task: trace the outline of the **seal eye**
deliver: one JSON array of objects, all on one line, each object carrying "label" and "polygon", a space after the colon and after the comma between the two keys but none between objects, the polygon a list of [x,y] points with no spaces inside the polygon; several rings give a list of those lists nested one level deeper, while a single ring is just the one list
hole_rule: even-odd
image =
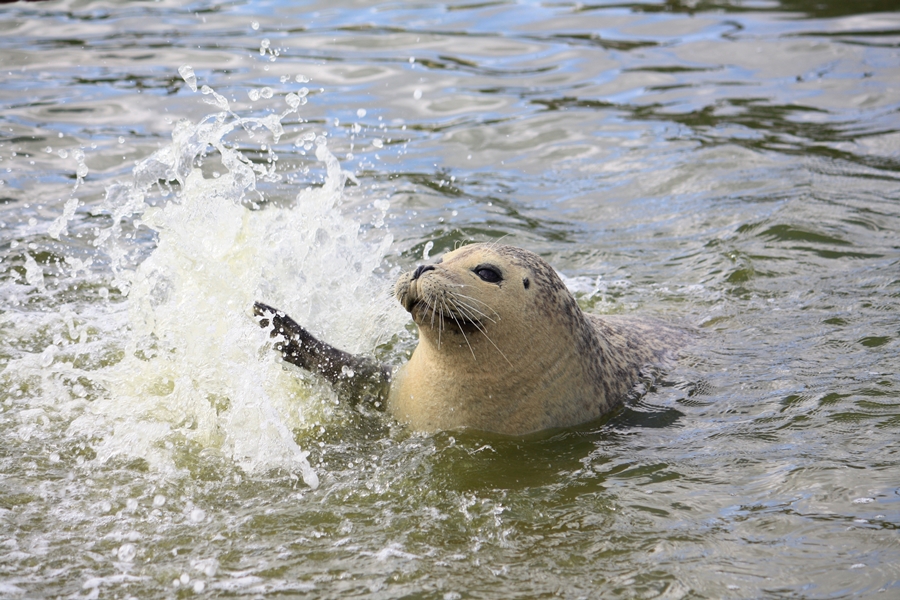
[{"label": "seal eye", "polygon": [[478,266],[474,271],[477,276],[484,281],[490,283],[498,283],[502,281],[502,276],[496,268],[489,266]]}]

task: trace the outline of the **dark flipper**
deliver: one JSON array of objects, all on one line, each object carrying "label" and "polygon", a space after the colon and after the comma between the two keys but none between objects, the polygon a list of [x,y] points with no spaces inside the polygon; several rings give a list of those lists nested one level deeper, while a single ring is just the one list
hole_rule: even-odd
[{"label": "dark flipper", "polygon": [[389,390],[391,373],[389,367],[373,359],[349,354],[320,341],[283,312],[260,302],[254,302],[254,313],[259,319],[260,326],[266,328],[272,326],[271,336],[284,338],[275,344],[275,348],[281,352],[284,360],[305,369],[320,374],[334,386],[339,395],[355,402],[362,400],[370,402],[376,407],[383,410]]}]

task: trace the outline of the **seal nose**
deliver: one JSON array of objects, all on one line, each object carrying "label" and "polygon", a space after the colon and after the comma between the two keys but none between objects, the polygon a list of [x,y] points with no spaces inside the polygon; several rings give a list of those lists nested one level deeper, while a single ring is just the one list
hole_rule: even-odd
[{"label": "seal nose", "polygon": [[417,280],[422,274],[428,271],[435,270],[435,267],[432,265],[421,265],[417,267],[412,276],[413,281]]}]

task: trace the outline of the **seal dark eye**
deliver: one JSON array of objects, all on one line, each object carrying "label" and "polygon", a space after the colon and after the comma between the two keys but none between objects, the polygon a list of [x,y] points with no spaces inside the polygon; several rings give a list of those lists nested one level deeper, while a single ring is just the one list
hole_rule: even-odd
[{"label": "seal dark eye", "polygon": [[498,283],[502,281],[502,276],[498,270],[491,266],[478,266],[474,271],[477,276],[485,282],[494,283]]}]

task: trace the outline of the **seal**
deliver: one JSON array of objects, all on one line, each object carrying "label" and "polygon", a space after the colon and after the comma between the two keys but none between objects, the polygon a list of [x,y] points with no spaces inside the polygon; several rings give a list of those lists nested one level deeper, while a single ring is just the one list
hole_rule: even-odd
[{"label": "seal", "polygon": [[419,330],[419,342],[408,362],[394,372],[372,358],[350,355],[321,342],[282,312],[259,302],[254,305],[262,327],[270,327],[284,360],[323,375],[344,397],[385,407],[398,420],[421,432],[465,428],[516,435],[589,422],[614,409],[632,391],[647,368],[666,366],[691,335],[687,329],[644,318],[590,315],[583,312],[554,269],[537,254],[508,245],[471,244],[445,254],[440,260],[401,275],[395,285],[395,297],[411,315]]}]

